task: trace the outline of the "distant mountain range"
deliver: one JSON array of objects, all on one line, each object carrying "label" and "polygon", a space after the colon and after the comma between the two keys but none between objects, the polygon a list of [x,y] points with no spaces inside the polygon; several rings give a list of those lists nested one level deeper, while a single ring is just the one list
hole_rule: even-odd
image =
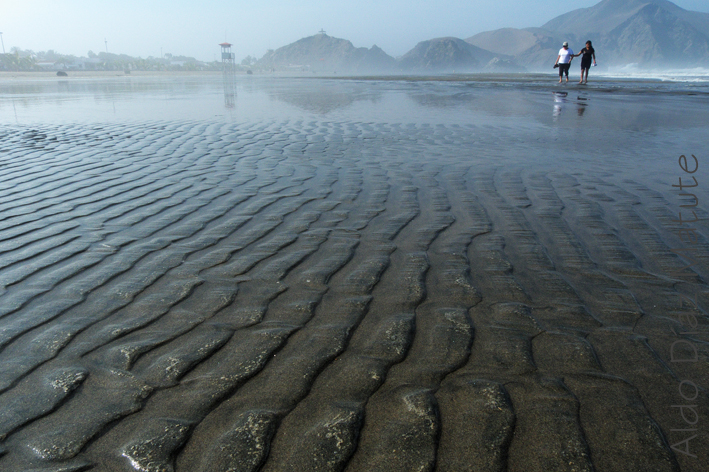
[{"label": "distant mountain range", "polygon": [[350,41],[333,37],[321,33],[301,39],[289,45],[268,52],[253,66],[260,69],[286,71],[297,73],[307,72],[329,74],[403,73],[432,73],[486,71],[521,71],[525,69],[515,63],[512,56],[504,54],[497,54],[487,51],[458,38],[437,38],[421,42],[398,60],[388,55],[375,45],[371,49],[354,47]]},{"label": "distant mountain range", "polygon": [[599,62],[609,65],[637,64],[642,67],[670,67],[689,68],[709,65],[709,14],[684,10],[667,0],[604,0],[593,7],[575,10],[555,18],[538,28],[513,29],[509,28],[481,33],[467,39],[469,43],[494,52],[506,52],[513,55],[516,62],[528,68],[535,69],[554,60],[563,41],[568,41],[575,52],[582,48],[586,40],[592,40]]},{"label": "distant mountain range", "polygon": [[563,41],[568,41],[575,52],[582,48],[586,40],[592,40],[599,63],[605,66],[620,66],[632,64],[648,68],[691,68],[709,65],[709,14],[684,10],[668,0],[604,0],[592,7],[575,10],[552,19],[540,27],[518,29],[506,28],[479,33],[464,40],[451,37],[437,38],[421,42],[403,56],[395,59],[376,46],[369,48],[356,48],[347,40],[330,37],[323,33],[305,38],[266,54],[255,66],[259,68],[330,73],[418,73],[522,71],[548,70],[554,62]]}]

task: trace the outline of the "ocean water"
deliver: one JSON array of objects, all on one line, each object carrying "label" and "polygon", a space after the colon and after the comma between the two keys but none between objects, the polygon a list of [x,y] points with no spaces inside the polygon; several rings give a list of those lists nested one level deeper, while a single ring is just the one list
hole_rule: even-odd
[{"label": "ocean water", "polygon": [[699,85],[709,83],[709,69],[702,67],[678,69],[652,69],[640,68],[638,64],[630,64],[623,67],[610,67],[601,74],[606,78],[625,79],[658,80],[662,81],[695,83]]}]

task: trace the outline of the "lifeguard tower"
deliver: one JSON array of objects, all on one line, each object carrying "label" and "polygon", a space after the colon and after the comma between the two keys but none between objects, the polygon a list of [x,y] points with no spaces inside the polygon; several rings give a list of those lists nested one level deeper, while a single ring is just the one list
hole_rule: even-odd
[{"label": "lifeguard tower", "polygon": [[235,88],[235,54],[231,52],[231,48],[232,44],[225,42],[220,44],[222,61],[225,103],[225,107],[230,108],[235,108],[235,97],[236,93]]}]

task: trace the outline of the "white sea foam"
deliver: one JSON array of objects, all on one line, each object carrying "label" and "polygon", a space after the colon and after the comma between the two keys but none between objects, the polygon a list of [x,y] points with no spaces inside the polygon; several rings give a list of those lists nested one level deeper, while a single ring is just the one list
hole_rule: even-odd
[{"label": "white sea foam", "polygon": [[620,67],[610,67],[605,71],[597,75],[610,78],[652,79],[656,80],[678,82],[709,82],[709,68],[701,67],[681,69],[649,69],[641,68],[637,63],[633,63]]}]

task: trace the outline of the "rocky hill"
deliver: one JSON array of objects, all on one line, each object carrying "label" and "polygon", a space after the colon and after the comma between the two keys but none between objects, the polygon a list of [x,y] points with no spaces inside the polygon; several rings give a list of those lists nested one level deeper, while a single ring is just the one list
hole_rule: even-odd
[{"label": "rocky hill", "polygon": [[291,70],[295,72],[310,72],[330,74],[335,73],[365,73],[376,72],[383,73],[390,72],[396,67],[396,60],[375,45],[371,49],[354,47],[351,42],[344,39],[335,38],[323,33],[304,38],[274,51],[270,51],[257,62],[255,67],[264,69]]},{"label": "rocky hill", "polygon": [[511,56],[512,63],[530,70],[547,69],[554,61],[563,41],[562,36],[539,28],[528,28],[524,29],[504,28],[499,30],[484,32],[467,39],[466,42],[497,54],[505,54]]},{"label": "rocky hill", "polygon": [[488,71],[519,70],[518,66],[511,64],[512,55],[497,54],[471,44],[461,39],[450,37],[444,37],[421,42],[398,60],[399,71],[408,72],[422,72],[426,73],[457,72]]},{"label": "rocky hill", "polygon": [[569,41],[573,50],[578,51],[588,39],[593,41],[599,61],[605,65],[621,66],[633,63],[643,67],[679,67],[686,68],[709,65],[709,14],[684,10],[668,0],[604,0],[592,7],[575,10],[550,20],[540,28],[513,29],[509,28],[481,33],[465,40],[471,44],[495,52],[513,55],[515,62],[528,68],[546,70],[553,62],[563,41]]}]

